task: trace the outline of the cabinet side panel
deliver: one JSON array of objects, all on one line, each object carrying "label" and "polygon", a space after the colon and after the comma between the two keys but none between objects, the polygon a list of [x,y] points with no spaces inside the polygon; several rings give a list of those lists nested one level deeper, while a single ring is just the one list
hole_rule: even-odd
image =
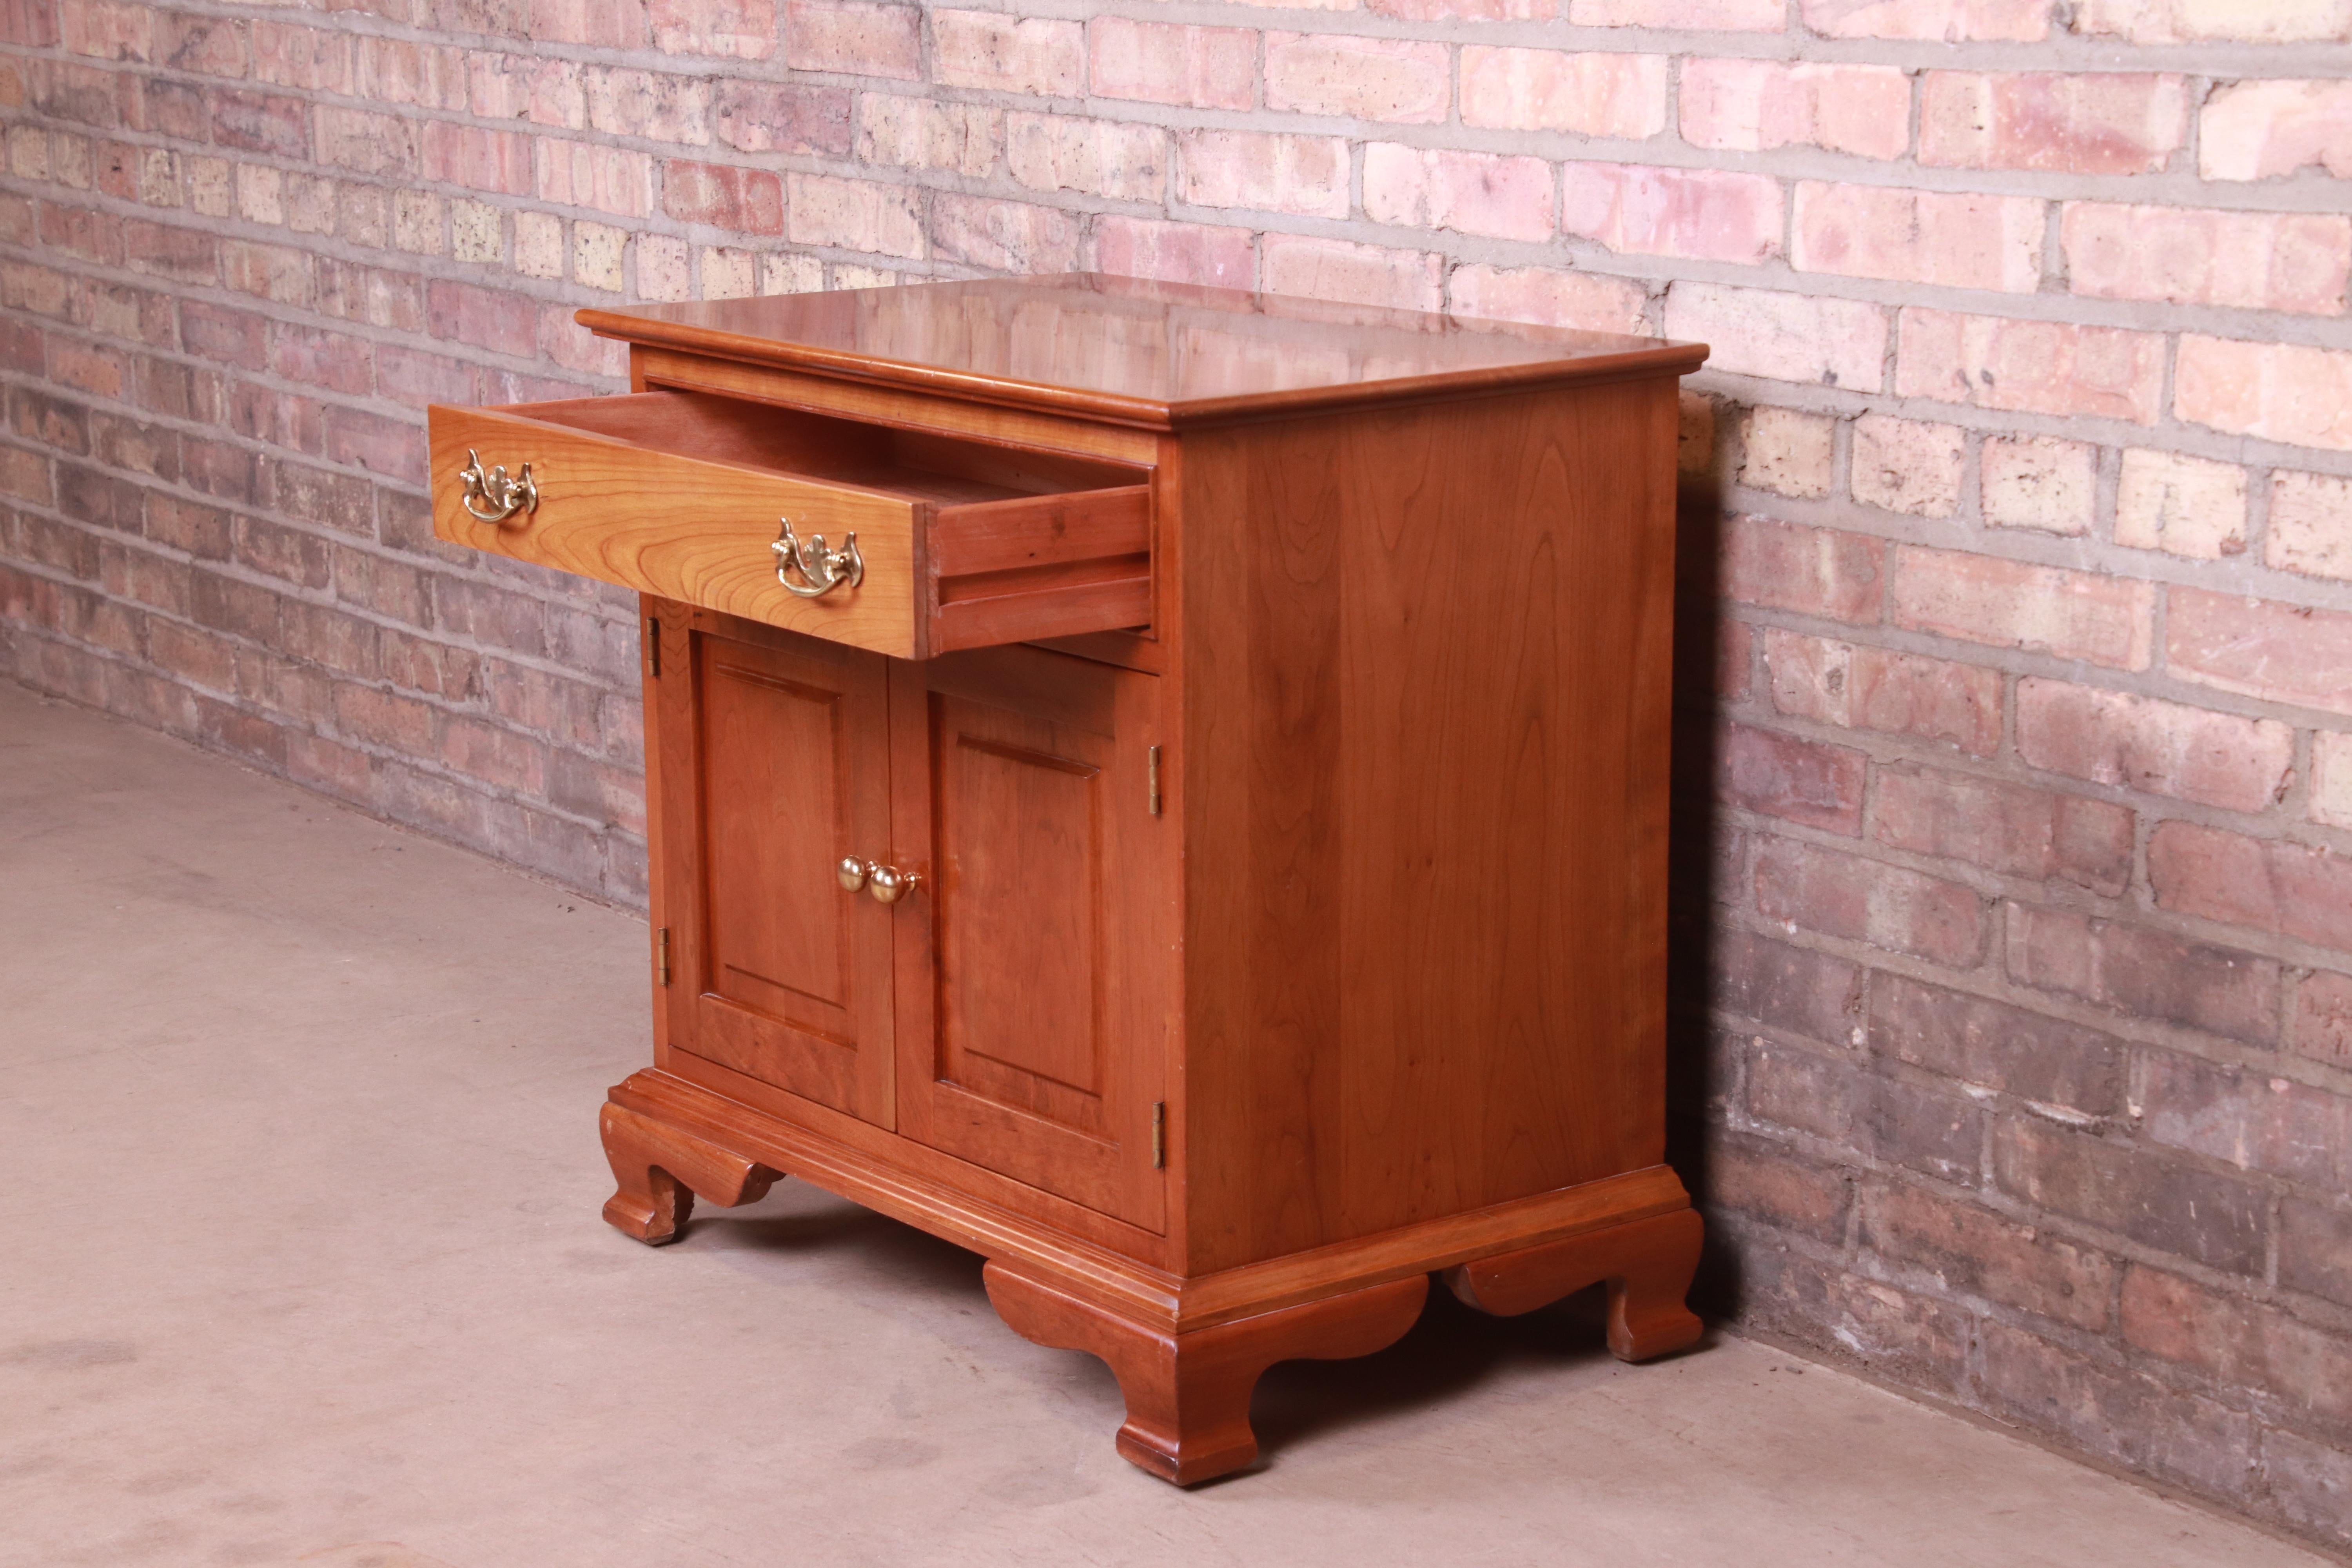
[{"label": "cabinet side panel", "polygon": [[1208,1158],[1191,1167],[1192,1268],[1229,1267],[1654,1164],[1663,1155],[1666,784],[1675,382],[1657,380],[1198,433],[1185,438],[1187,826],[1188,1137]]}]

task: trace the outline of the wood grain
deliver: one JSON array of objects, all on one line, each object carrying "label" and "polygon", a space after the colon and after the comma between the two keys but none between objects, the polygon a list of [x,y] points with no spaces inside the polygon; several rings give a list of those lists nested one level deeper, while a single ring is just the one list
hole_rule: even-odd
[{"label": "wood grain", "polygon": [[1176,923],[1174,837],[1148,810],[1147,749],[1158,742],[1159,679],[1037,649],[1015,647],[894,666],[891,696],[896,852],[924,867],[927,882],[904,907],[898,928],[900,1122],[910,1137],[1154,1231],[1165,1224],[1166,1176],[1150,1163],[1150,1103],[1164,1098],[1175,973],[1166,957]]},{"label": "wood grain", "polygon": [[959,397],[730,359],[723,353],[691,353],[641,342],[632,348],[632,376],[637,390],[662,388],[709,391],[777,405],[824,411],[881,426],[946,432],[1010,444],[1024,451],[1080,455],[1125,463],[1150,463],[1159,445],[1150,432],[1052,414],[973,403]]},{"label": "wood grain", "polygon": [[643,345],[819,375],[874,387],[920,391],[974,405],[1054,413],[1150,428],[1171,428],[1392,403],[1686,372],[1705,359],[1704,345],[1097,275],[1062,275],[580,310],[577,319],[594,332]]},{"label": "wood grain", "polygon": [[[1689,1344],[1698,1330],[1683,1301],[1702,1232],[1664,1148],[1664,837],[1675,379],[1701,349],[1098,279],[949,286],[586,316],[633,342],[633,396],[434,415],[436,530],[472,541],[449,479],[467,444],[530,436],[549,496],[534,521],[479,540],[486,547],[638,585],[646,595],[649,833],[656,930],[670,931],[671,984],[657,993],[656,1065],[611,1090],[605,1136],[618,1186],[607,1218],[644,1240],[675,1237],[695,1198],[748,1199],[782,1170],[982,1253],[992,1298],[1021,1332],[1104,1356],[1129,1397],[1120,1451],[1156,1475],[1185,1483],[1250,1463],[1249,1387],[1274,1359],[1368,1353],[1411,1324],[1433,1270],[1475,1305],[1511,1312],[1605,1281],[1617,1353],[1639,1360]],[[726,574],[676,555],[716,525],[673,515],[681,474],[736,507],[785,512],[784,485],[881,510],[892,629],[858,635],[732,597]],[[845,853],[921,874],[913,894],[887,907],[832,879]]]},{"label": "wood grain", "polygon": [[1257,1458],[1258,1447],[1248,1419],[1251,1394],[1262,1373],[1278,1362],[1294,1359],[1346,1359],[1375,1353],[1401,1338],[1419,1318],[1429,1285],[1425,1275],[1348,1291],[1192,1331],[1172,1334],[1121,1315],[1027,1268],[992,1261],[982,1274],[991,1300],[1009,1327],[1036,1343],[1095,1354],[1111,1367],[1128,1407],[1115,1442],[1121,1456],[1158,1478],[1186,1487],[1245,1468]]},{"label": "wood grain", "polygon": [[735,1206],[762,1198],[780,1173],[709,1142],[608,1101],[601,1112],[599,1131],[619,1189],[604,1209],[605,1220],[634,1238],[655,1246],[676,1240],[689,1218],[697,1194],[720,1206]]},{"label": "wood grain", "polygon": [[1187,841],[1188,1135],[1227,1154],[1195,1172],[1188,1192],[1192,1269],[1207,1272],[1657,1163],[1664,1130],[1664,878],[1675,384],[1663,380],[1202,432],[1186,438],[1176,517],[1183,535]]},{"label": "wood grain", "polygon": [[[664,391],[490,409],[432,409],[436,533],[454,542],[897,657],[1137,626],[1150,620],[1151,489],[1133,468],[884,427],[694,393]],[[772,546],[785,517],[803,539],[821,536],[836,548],[855,532],[865,576],[811,599],[779,582]],[[468,514],[454,478],[473,452],[515,474],[530,463],[541,499],[534,510],[492,524]]]},{"label": "wood grain", "polygon": [[840,887],[835,870],[841,858],[889,854],[887,663],[880,657],[809,638],[755,635],[740,622],[679,605],[657,687],[654,748],[662,757],[661,828],[667,855],[654,869],[672,941],[672,981],[665,992],[671,1044],[887,1128],[896,1119],[891,910]]},{"label": "wood grain", "polygon": [[1684,1302],[1700,1258],[1705,1226],[1696,1210],[1685,1209],[1470,1261],[1444,1270],[1445,1282],[1461,1300],[1487,1312],[1506,1316],[1525,1313],[1596,1283],[1607,1282],[1609,1302],[1607,1337],[1612,1353],[1625,1362],[1643,1362],[1685,1348],[1698,1342],[1704,1327]]},{"label": "wood grain", "polygon": [[[913,658],[919,649],[918,510],[929,503],[652,448],[565,421],[578,405],[546,403],[508,409],[430,409],[435,532],[447,541],[880,652]],[[798,598],[779,583],[772,546],[786,516],[803,538],[820,532],[834,545],[853,530],[866,569],[861,585],[817,599]],[[537,510],[502,524],[483,523],[467,513],[454,479],[470,450],[514,473],[529,461],[541,495]],[[619,404],[667,394],[582,401],[583,405]]]}]

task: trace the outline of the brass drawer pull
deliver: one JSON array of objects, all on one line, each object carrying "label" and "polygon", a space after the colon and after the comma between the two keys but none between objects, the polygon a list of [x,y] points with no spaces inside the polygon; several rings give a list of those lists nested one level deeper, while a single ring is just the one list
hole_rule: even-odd
[{"label": "brass drawer pull", "polygon": [[[788,518],[782,518],[780,537],[770,546],[777,558],[776,571],[779,583],[799,597],[816,598],[843,584],[854,590],[862,582],[863,563],[856,547],[856,532],[849,531],[838,550],[828,547],[823,534],[814,534],[804,542],[794,534]],[[797,572],[803,582],[795,583],[790,574]]]},{"label": "brass drawer pull", "polygon": [[[519,512],[534,512],[540,498],[530,463],[524,462],[518,477],[509,480],[503,464],[484,472],[477,451],[468,448],[468,464],[459,474],[462,504],[471,516],[486,523],[499,524]],[[478,500],[485,502],[488,510],[476,504]]]},{"label": "brass drawer pull", "polygon": [[887,905],[897,903],[917,887],[922,879],[919,872],[903,870],[852,856],[840,860],[836,868],[837,879],[844,889],[852,892],[866,890],[878,902]]}]

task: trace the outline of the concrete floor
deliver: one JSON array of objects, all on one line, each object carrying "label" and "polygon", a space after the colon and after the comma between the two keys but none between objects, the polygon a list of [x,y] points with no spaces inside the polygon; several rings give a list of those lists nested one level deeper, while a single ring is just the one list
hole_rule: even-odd
[{"label": "concrete floor", "polygon": [[1570,1314],[1491,1322],[1439,1298],[1405,1342],[1369,1361],[1277,1367],[1260,1389],[1261,1468],[1185,1495],[1115,1458],[1116,1387],[1091,1358],[1030,1346],[996,1321],[972,1256],[788,1181],[756,1208],[709,1213],[679,1246],[655,1253],[606,1228],[595,1107],[647,1048],[643,923],[144,732],[0,685],[0,1185],[16,1219],[0,1279],[0,1565],[331,1564],[338,1568],[685,1568],[718,1564],[1664,1563],[2287,1567],[2323,1561],[2257,1532],[1766,1348],[1730,1338],[1654,1368],[1622,1368]]}]

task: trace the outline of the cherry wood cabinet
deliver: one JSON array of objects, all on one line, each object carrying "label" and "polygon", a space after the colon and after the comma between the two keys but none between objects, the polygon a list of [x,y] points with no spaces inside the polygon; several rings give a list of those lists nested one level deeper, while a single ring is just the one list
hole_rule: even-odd
[{"label": "cherry wood cabinet", "polygon": [[1249,1391],[1275,1360],[1369,1354],[1412,1325],[1433,1275],[1473,1306],[1512,1314],[1605,1281],[1612,1350],[1637,1361],[1689,1345],[1699,1220],[1663,1156],[1665,785],[1676,384],[1704,347],[1074,275],[583,312],[587,326],[632,343],[633,392],[609,398],[432,413],[436,530],[446,539],[635,588],[643,595],[655,994],[654,1064],[613,1089],[602,1113],[614,1226],[648,1243],[677,1238],[695,1202],[748,1203],[783,1175],[813,1182],[981,1253],[990,1298],[1017,1332],[1104,1358],[1129,1399],[1119,1451],[1151,1473],[1185,1484],[1250,1464]]}]

